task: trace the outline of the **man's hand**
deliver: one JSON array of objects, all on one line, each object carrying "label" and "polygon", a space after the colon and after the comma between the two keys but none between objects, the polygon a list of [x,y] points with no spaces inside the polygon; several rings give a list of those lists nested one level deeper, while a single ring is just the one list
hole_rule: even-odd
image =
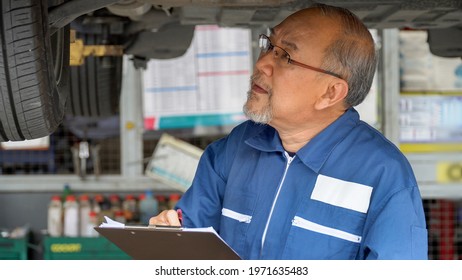
[{"label": "man's hand", "polygon": [[158,215],[150,218],[149,223],[149,225],[155,225],[174,226],[181,226],[177,212],[174,210],[164,210]]}]

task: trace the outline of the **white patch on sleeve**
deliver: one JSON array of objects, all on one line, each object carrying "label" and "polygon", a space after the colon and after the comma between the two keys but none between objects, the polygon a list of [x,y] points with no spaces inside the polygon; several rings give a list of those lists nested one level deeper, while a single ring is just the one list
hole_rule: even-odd
[{"label": "white patch on sleeve", "polygon": [[329,204],[349,209],[363,213],[367,213],[369,207],[371,194],[373,188],[369,186],[357,183],[346,181],[323,175],[319,175],[316,182],[315,186],[311,195],[311,199],[323,202]]}]

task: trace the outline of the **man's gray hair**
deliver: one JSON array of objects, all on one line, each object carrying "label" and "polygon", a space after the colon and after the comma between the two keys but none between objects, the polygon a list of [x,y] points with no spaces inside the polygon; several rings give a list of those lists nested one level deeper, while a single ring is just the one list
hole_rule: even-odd
[{"label": "man's gray hair", "polygon": [[370,90],[377,64],[377,54],[372,36],[368,29],[360,19],[350,11],[344,8],[337,7],[320,4],[315,4],[313,7],[319,8],[323,15],[340,20],[341,32],[338,37],[326,49],[322,65],[323,69],[339,74],[344,79],[347,81],[349,88],[348,94],[345,100],[346,106],[351,107],[360,104],[366,97]]}]

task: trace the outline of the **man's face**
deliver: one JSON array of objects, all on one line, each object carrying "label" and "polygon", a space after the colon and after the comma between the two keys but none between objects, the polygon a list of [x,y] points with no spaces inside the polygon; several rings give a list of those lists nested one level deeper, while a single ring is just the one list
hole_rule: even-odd
[{"label": "man's face", "polygon": [[[270,124],[275,127],[297,126],[297,124],[316,120],[314,105],[320,96],[325,93],[326,84],[330,76],[291,64],[284,63],[283,59],[275,58],[273,52],[260,55],[255,67],[247,100],[243,110],[249,118],[257,122]],[[327,19],[318,15],[316,10],[307,10],[289,17],[273,29],[269,37],[272,44],[280,47],[287,51],[292,59],[319,68],[321,64],[324,50],[334,37],[335,26]]]}]

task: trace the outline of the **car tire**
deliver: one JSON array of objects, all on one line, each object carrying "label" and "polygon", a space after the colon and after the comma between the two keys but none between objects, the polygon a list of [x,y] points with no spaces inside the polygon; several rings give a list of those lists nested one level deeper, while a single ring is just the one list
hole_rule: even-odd
[{"label": "car tire", "polygon": [[[70,95],[67,114],[76,117],[90,117],[95,118],[108,117],[118,115],[119,110],[122,74],[122,68],[123,56],[105,56],[101,57],[95,56],[86,57],[83,65],[77,66],[71,66],[70,74]],[[85,45],[99,45],[104,43],[100,34],[81,34],[77,33],[77,38],[82,39]]]},{"label": "car tire", "polygon": [[48,12],[47,1],[37,0],[25,0],[21,1],[7,0],[1,0],[0,11],[2,15],[0,21],[0,142],[40,138],[51,134],[60,125],[63,120],[67,95],[67,82],[69,75],[69,27],[62,28],[50,36],[48,25]]}]

